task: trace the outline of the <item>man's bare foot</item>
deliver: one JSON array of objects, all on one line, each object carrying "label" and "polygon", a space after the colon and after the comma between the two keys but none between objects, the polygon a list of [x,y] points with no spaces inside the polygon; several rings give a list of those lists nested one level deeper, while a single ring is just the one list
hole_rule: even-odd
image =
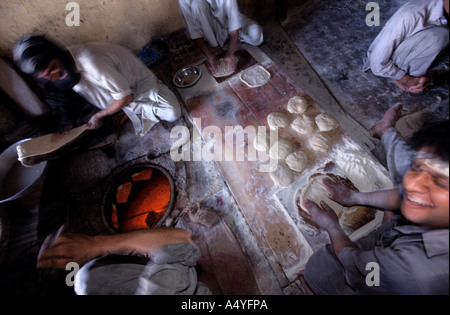
[{"label": "man's bare foot", "polygon": [[396,123],[400,119],[403,106],[400,102],[394,105],[394,106],[387,110],[382,120],[371,128],[371,132],[373,137],[379,139],[381,139],[385,132],[389,129],[395,127]]}]

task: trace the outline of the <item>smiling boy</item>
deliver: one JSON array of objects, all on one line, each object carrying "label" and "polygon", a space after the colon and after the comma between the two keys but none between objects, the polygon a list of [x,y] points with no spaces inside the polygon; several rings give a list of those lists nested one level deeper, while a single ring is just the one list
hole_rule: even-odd
[{"label": "smiling boy", "polygon": [[[304,201],[302,216],[314,221],[329,234],[331,243],[318,251],[311,257],[304,272],[304,279],[309,289],[315,294],[449,294],[449,143],[448,138],[449,120],[427,126],[415,134],[409,144],[417,153],[413,166],[404,177],[401,189],[365,193],[352,191],[342,185],[329,180],[324,182],[325,187],[330,191],[329,198],[345,206],[356,205],[370,206],[389,211],[397,211],[397,215],[390,221],[360,240],[353,242],[343,231],[333,210],[322,202],[320,206],[310,201]],[[369,274],[367,266],[374,263],[380,267],[380,286],[369,286],[366,281]]]}]

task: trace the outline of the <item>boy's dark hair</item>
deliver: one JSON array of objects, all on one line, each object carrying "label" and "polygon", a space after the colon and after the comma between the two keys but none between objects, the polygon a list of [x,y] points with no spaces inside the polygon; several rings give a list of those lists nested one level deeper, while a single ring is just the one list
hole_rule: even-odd
[{"label": "boy's dark hair", "polygon": [[410,138],[409,143],[410,147],[417,151],[418,151],[426,147],[431,148],[436,156],[447,162],[449,161],[449,120],[439,122],[429,123],[425,125]]}]

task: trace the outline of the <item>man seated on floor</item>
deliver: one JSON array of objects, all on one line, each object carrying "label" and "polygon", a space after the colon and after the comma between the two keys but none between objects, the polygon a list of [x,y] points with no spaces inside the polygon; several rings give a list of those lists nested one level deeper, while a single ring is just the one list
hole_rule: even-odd
[{"label": "man seated on floor", "polygon": [[[323,183],[330,193],[329,198],[344,206],[363,205],[385,210],[396,211],[396,215],[391,220],[358,241],[354,242],[345,234],[334,211],[324,201],[320,206],[310,201],[305,201],[302,207],[309,212],[301,212],[302,216],[315,222],[329,234],[331,243],[316,252],[309,260],[301,278],[307,288],[314,294],[445,294],[449,293],[449,145],[448,138],[449,120],[427,125],[413,135],[410,144],[415,153],[413,165],[404,177],[402,186],[398,189],[363,193],[351,190],[342,184],[327,180]],[[370,274],[370,270],[379,270],[377,282]]]},{"label": "man seated on floor", "polygon": [[235,58],[235,53],[237,50],[239,40],[254,46],[262,45],[263,39],[263,31],[261,26],[241,13],[238,6],[237,0],[178,0],[181,10],[186,22],[188,30],[192,39],[207,58],[208,67],[212,74],[216,73],[219,61],[210,48],[223,47],[227,40],[229,39],[228,51],[224,59],[230,72],[235,72],[237,65]]},{"label": "man seated on floor", "polygon": [[88,129],[93,130],[101,127],[104,118],[123,111],[132,122],[136,133],[142,136],[146,135],[153,126],[162,120],[172,122],[178,120],[181,116],[181,108],[175,95],[169,88],[160,82],[156,77],[131,51],[124,47],[116,44],[95,42],[71,46],[66,49],[42,36],[29,35],[22,38],[15,44],[13,52],[15,60],[23,72],[31,75],[42,82],[51,82],[55,89],[64,91],[72,90],[81,96],[91,104],[100,109],[88,122]]},{"label": "man seated on floor", "polygon": [[41,247],[38,257],[37,268],[43,270],[66,270],[67,265],[76,263],[81,269],[75,274],[74,289],[76,294],[81,295],[210,295],[211,293],[205,285],[198,281],[197,274],[195,267],[200,256],[200,251],[193,241],[191,234],[181,229],[157,229],[141,230],[122,234],[90,236],[82,234],[68,233],[63,225],[56,233],[48,236]]},{"label": "man seated on floor", "polygon": [[412,0],[406,2],[390,19],[371,45],[368,50],[367,58],[364,64],[364,71],[372,70],[375,75],[393,80],[402,90],[413,93],[420,93],[426,90],[432,82],[433,77],[449,71],[449,58],[448,51],[449,33],[448,24],[449,0]]}]

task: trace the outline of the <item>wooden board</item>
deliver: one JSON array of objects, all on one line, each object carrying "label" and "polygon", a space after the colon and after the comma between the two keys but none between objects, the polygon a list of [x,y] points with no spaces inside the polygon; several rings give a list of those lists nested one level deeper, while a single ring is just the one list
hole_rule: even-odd
[{"label": "wooden board", "polygon": [[[250,136],[246,135],[244,146],[247,160],[239,161],[222,152],[222,159],[215,160],[225,179],[261,249],[275,274],[281,287],[286,287],[296,279],[296,275],[304,266],[315,249],[326,244],[326,240],[304,236],[308,231],[304,229],[299,219],[298,211],[289,206],[293,201],[291,190],[295,193],[298,186],[307,182],[309,174],[298,174],[290,187],[284,189],[276,187],[268,173],[261,172],[261,166],[269,163],[259,160],[249,160],[250,147],[254,144]],[[234,76],[219,88],[204,92],[185,100],[187,109],[203,139],[207,143],[221,144],[224,152],[235,152],[236,143],[227,142],[227,128],[240,126],[244,129],[250,126],[256,129],[260,126],[268,128],[267,117],[271,112],[280,111],[290,115],[292,122],[296,116],[287,112],[287,103],[293,96],[302,96],[308,99],[310,105],[306,113],[313,118],[325,112],[274,64],[269,63],[263,65],[271,74],[271,79],[266,85],[256,88],[251,88],[241,81],[238,76]],[[298,135],[291,127],[287,127],[279,131],[278,138],[291,141],[295,150],[304,150],[310,159],[309,168],[313,173],[330,162],[330,153],[317,153],[309,147],[309,136]],[[341,127],[328,134],[332,137],[335,151],[353,144],[352,140],[346,135]],[[234,129],[236,140],[239,133],[245,134],[244,130]],[[213,129],[219,132],[213,135]]]}]

